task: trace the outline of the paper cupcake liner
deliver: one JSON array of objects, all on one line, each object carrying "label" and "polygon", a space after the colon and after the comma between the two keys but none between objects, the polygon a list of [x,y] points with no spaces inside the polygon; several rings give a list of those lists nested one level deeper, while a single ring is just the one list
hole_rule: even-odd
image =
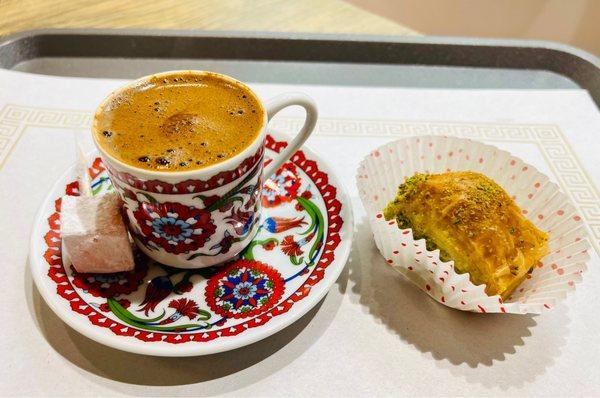
[{"label": "paper cupcake liner", "polygon": [[[362,161],[357,171],[357,184],[362,202],[367,212],[377,246],[388,264],[440,303],[461,310],[480,312],[514,313],[519,314],[538,313],[551,308],[580,282],[588,260],[590,246],[585,226],[574,207],[556,185],[534,167],[496,147],[465,139],[437,136],[420,136],[407,138],[389,143],[375,150]],[[489,296],[485,293],[485,285],[474,285],[467,274],[459,274],[454,270],[453,262],[440,261],[439,250],[427,251],[424,239],[415,240],[411,229],[399,229],[395,221],[385,221],[382,212],[387,203],[395,197],[397,187],[407,178],[417,173],[436,173],[470,170],[485,174],[503,187],[522,209],[523,214],[539,228],[549,234],[549,254],[544,257],[508,300],[503,301],[499,295]]]}]

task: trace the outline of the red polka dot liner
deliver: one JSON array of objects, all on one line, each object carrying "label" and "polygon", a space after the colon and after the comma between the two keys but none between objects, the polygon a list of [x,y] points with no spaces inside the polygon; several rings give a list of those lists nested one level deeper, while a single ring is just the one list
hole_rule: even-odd
[{"label": "red polka dot liner", "polygon": [[[376,244],[385,260],[385,264],[393,268],[438,302],[455,309],[483,313],[511,313],[516,314],[539,313],[551,308],[580,282],[589,257],[590,245],[585,225],[566,195],[546,176],[520,159],[496,147],[467,139],[439,136],[420,136],[401,139],[380,147],[365,157],[357,172],[357,184],[361,199],[368,215]],[[442,262],[439,257],[439,250],[427,251],[424,239],[415,240],[411,229],[400,230],[394,222],[390,223],[383,218],[382,211],[388,202],[394,198],[397,186],[416,173],[438,173],[469,170],[485,174],[503,187],[522,209],[523,214],[539,228],[549,234],[549,252],[534,269],[530,277],[521,284],[509,299],[504,301],[498,296],[489,296],[484,292],[485,286],[471,283],[467,274],[459,274],[453,270],[453,262]]]}]

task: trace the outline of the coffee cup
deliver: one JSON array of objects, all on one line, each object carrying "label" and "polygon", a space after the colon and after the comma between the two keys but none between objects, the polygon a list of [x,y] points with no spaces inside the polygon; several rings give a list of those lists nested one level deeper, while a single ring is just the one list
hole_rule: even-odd
[{"label": "coffee cup", "polygon": [[[140,250],[157,262],[179,268],[201,268],[223,263],[235,257],[251,242],[259,227],[261,210],[261,186],[305,141],[313,131],[317,120],[317,109],[313,99],[301,93],[288,93],[280,95],[263,104],[249,87],[230,77],[212,72],[198,71],[170,71],[141,78],[111,93],[100,105],[95,114],[92,129],[94,140],[114,187],[122,199],[124,216],[131,236]],[[212,113],[224,111],[232,113],[230,103],[219,103],[220,94],[212,96],[217,103],[209,102],[200,109],[189,109],[181,116],[158,112],[155,119],[145,116],[137,116],[136,96],[128,94],[141,92],[151,105],[168,103],[170,82],[181,90],[188,90],[175,82],[188,82],[191,90],[195,90],[194,84],[221,84],[234,90],[238,98],[250,101],[253,119],[234,121],[252,131],[236,137],[227,124],[226,115],[219,119],[221,129],[229,131],[229,139],[235,149],[228,153],[215,155],[200,147],[210,147],[203,136],[214,134],[214,145],[222,151],[227,142],[219,141],[219,128],[211,121]],[[265,141],[268,122],[279,111],[293,105],[302,106],[306,112],[304,124],[284,149],[265,166]],[[154,146],[164,148],[165,142],[182,142],[179,133],[185,134],[187,142],[179,147],[178,154],[184,160],[177,163],[161,156],[137,156],[135,149],[143,147],[150,153]],[[135,136],[122,137],[120,146],[110,144],[120,132],[106,129],[111,123],[127,130],[128,123],[136,123]],[[150,132],[154,127],[154,143],[148,141],[146,131]],[[199,153],[203,159],[188,158],[191,153]],[[185,103],[188,107],[202,97]],[[124,152],[132,152],[134,157],[125,157]],[[159,136],[163,133],[169,136],[163,140]],[[156,82],[161,82],[160,90],[156,89]],[[182,98],[173,98],[175,103],[181,102]]]}]

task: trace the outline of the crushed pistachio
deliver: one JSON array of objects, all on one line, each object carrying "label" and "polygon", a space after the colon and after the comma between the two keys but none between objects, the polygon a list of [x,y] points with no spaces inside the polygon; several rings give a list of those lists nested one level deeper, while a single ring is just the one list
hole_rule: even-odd
[{"label": "crushed pistachio", "polygon": [[430,175],[421,173],[418,173],[407,179],[403,184],[398,187],[397,196],[394,202],[398,202],[405,199],[409,199],[413,195],[419,191],[419,185],[428,179]]},{"label": "crushed pistachio", "polygon": [[432,240],[428,239],[426,239],[426,249],[429,251],[433,251],[437,249],[438,249],[438,247]]},{"label": "crushed pistachio", "polygon": [[398,213],[398,215],[396,217],[397,224],[400,229],[403,229],[412,228],[412,225],[409,219],[402,213]]}]

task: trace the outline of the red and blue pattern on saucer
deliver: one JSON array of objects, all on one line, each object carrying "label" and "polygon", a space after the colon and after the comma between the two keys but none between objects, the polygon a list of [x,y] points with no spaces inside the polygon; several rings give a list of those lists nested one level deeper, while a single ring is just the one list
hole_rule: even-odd
[{"label": "red and blue pattern on saucer", "polygon": [[[74,271],[62,254],[60,230],[60,195],[79,195],[74,167],[57,184],[40,212],[34,231],[31,253],[34,280],[46,302],[67,323],[90,338],[116,348],[144,354],[170,356],[185,356],[209,354],[244,346],[267,336],[292,323],[319,302],[338,277],[348,257],[352,236],[352,217],[348,197],[324,163],[304,147],[273,176],[263,183],[260,198],[264,207],[258,234],[237,259],[226,264],[202,269],[178,269],[153,262],[140,253],[136,253],[136,268],[131,272],[112,274],[82,274]],[[94,157],[90,170],[93,194],[97,194],[114,189],[99,158]],[[288,138],[280,134],[267,135],[266,158],[284,148]]]}]

